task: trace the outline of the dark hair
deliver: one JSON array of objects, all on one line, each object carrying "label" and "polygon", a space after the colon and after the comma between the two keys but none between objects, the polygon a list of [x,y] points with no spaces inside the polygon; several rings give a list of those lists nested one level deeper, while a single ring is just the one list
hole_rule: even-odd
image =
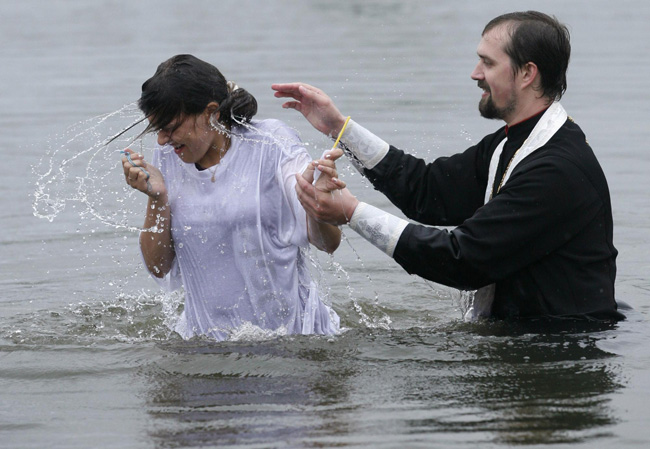
[{"label": "dark hair", "polygon": [[176,55],[159,65],[154,75],[142,84],[142,95],[137,105],[151,122],[145,132],[160,130],[176,119],[180,119],[202,113],[210,102],[217,102],[219,106],[216,112],[220,112],[219,122],[229,127],[233,121],[249,122],[257,111],[257,101],[250,93],[240,87],[231,92],[225,78],[217,68],[191,55]]},{"label": "dark hair", "polygon": [[511,40],[505,45],[504,52],[510,57],[513,70],[517,73],[526,63],[531,62],[537,65],[541,78],[541,85],[542,95],[552,100],[559,100],[566,90],[567,86],[566,74],[571,52],[569,29],[554,17],[535,11],[527,11],[504,14],[490,21],[483,30],[483,34],[502,24],[506,24]]}]

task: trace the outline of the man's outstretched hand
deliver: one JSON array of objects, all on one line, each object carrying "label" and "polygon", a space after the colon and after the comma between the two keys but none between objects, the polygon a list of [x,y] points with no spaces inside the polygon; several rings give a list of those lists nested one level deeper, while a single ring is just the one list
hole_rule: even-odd
[{"label": "man's outstretched hand", "polygon": [[306,119],[319,131],[335,139],[343,127],[346,119],[337,108],[329,96],[319,89],[304,83],[286,83],[284,84],[274,84],[270,87],[277,92],[274,94],[276,98],[293,98],[295,101],[288,101],[283,104],[283,108],[291,108],[301,112]]}]

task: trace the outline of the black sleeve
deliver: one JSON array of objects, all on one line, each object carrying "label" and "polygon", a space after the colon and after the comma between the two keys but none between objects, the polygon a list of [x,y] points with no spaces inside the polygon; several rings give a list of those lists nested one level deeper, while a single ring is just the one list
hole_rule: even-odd
[{"label": "black sleeve", "polygon": [[477,145],[471,147],[464,152],[448,157],[442,157],[428,164],[421,159],[407,154],[392,146],[386,156],[371,170],[364,170],[364,174],[372,183],[375,188],[383,193],[409,218],[424,224],[444,226],[458,225],[473,215],[477,208],[483,205],[490,159],[493,149],[491,145],[496,135],[489,135]]},{"label": "black sleeve", "polygon": [[567,159],[549,155],[519,164],[500,193],[451,232],[421,225],[409,224],[401,236],[392,257],[408,272],[445,285],[465,289],[474,289],[502,279],[538,260],[561,246],[571,239],[597,215],[603,204],[593,186],[575,164]]}]

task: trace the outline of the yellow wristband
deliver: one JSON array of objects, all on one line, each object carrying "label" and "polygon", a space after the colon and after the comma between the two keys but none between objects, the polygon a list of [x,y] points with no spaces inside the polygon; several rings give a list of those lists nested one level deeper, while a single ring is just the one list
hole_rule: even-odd
[{"label": "yellow wristband", "polygon": [[346,119],[344,124],[340,132],[339,133],[337,138],[332,148],[333,149],[335,149],[337,146],[346,128],[351,117],[349,115]]}]

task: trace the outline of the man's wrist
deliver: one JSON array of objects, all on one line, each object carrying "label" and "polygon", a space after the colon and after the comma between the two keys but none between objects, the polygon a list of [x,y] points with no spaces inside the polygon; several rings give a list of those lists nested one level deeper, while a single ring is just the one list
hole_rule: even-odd
[{"label": "man's wrist", "polygon": [[351,228],[375,246],[384,252],[392,258],[396,246],[401,234],[408,225],[407,221],[379,209],[366,203],[361,202],[357,206],[348,223]]},{"label": "man's wrist", "polygon": [[337,119],[331,131],[330,136],[331,138],[336,139],[344,128],[346,121],[346,117],[342,115],[340,115]]},{"label": "man's wrist", "polygon": [[360,125],[352,120],[350,120],[347,125],[341,136],[340,142],[346,154],[349,152],[348,156],[355,159],[361,167],[368,169],[372,169],[385,157],[389,150],[389,144]]},{"label": "man's wrist", "polygon": [[347,224],[349,224],[352,219],[352,218],[360,203],[360,201],[355,197],[353,197],[353,201],[350,201],[350,204],[345,206],[345,216],[347,220]]}]

